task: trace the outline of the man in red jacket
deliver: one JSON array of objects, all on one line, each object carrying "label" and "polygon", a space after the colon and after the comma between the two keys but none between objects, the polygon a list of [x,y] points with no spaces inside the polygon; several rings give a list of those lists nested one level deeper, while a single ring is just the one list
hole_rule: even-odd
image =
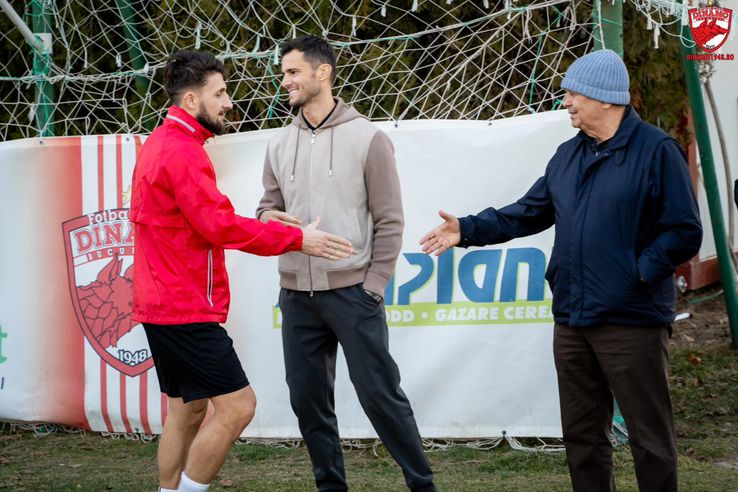
[{"label": "man in red jacket", "polygon": [[[318,220],[303,228],[288,227],[276,222],[266,223],[237,215],[229,199],[217,189],[213,165],[203,147],[205,140],[225,131],[225,114],[232,106],[224,84],[224,64],[208,52],[180,51],[171,57],[165,71],[166,89],[172,104],[163,123],[148,138],[139,155],[133,175],[133,188],[130,215],[135,232],[133,315],[145,328],[162,391],[169,396],[169,408],[158,449],[160,490],[206,490],[222,465],[230,447],[253,417],[256,399],[233,347],[232,341],[220,324],[226,321],[230,298],[223,249],[235,249],[264,256],[296,251],[333,260],[347,258],[354,248],[344,239],[316,230]],[[201,429],[208,402],[212,402],[215,412],[207,424]]]}]

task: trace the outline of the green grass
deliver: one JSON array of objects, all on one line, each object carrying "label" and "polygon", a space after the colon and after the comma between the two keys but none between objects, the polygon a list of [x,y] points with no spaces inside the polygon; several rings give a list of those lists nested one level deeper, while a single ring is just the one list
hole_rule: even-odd
[{"label": "green grass", "polygon": [[[724,345],[707,345],[701,346],[681,346],[671,351],[671,387],[678,433],[680,489],[684,491],[711,492],[738,491],[738,353]],[[0,490],[90,490],[153,491],[156,486],[156,444],[105,437],[92,433],[69,434],[60,431],[39,438],[29,431],[13,430],[6,424],[0,431]],[[564,453],[545,454],[516,451],[504,444],[492,450],[481,450],[459,447],[429,453],[439,490],[454,491],[571,491]],[[308,454],[304,447],[283,448],[252,445],[235,445],[211,490],[275,491],[315,491]],[[347,479],[353,491],[394,491],[405,490],[400,470],[382,445],[373,448],[346,450]],[[614,466],[618,491],[637,491],[630,449],[621,445],[614,454]]]}]

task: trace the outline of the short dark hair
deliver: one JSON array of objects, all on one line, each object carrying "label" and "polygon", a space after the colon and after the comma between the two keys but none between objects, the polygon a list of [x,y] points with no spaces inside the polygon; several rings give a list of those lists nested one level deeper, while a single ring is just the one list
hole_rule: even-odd
[{"label": "short dark hair", "polygon": [[165,69],[165,88],[171,104],[179,104],[181,97],[186,89],[199,88],[205,85],[209,76],[214,73],[219,73],[226,77],[225,65],[210,52],[181,50],[170,56]]},{"label": "short dark hair", "polygon": [[280,49],[282,57],[291,51],[296,50],[302,52],[305,60],[309,62],[314,70],[321,64],[328,64],[332,67],[331,74],[331,83],[335,81],[336,63],[336,57],[333,49],[326,39],[312,35],[304,35],[288,41],[283,44]]}]

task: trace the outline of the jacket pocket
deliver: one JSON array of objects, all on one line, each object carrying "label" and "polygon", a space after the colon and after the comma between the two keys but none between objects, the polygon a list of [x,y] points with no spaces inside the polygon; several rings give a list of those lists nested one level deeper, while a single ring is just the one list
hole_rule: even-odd
[{"label": "jacket pocket", "polygon": [[634,296],[642,298],[646,289],[646,285],[641,280],[635,251],[631,250],[627,250],[625,254],[625,277],[622,282],[623,293],[627,296]]},{"label": "jacket pocket", "polygon": [[206,296],[210,307],[213,307],[212,293],[213,289],[213,252],[211,248],[208,251],[207,285],[206,290]]},{"label": "jacket pocket", "polygon": [[281,272],[295,273],[299,272],[303,269],[307,268],[307,262],[306,255],[299,252],[290,252],[280,256],[278,262],[278,271]]},{"label": "jacket pocket", "polygon": [[545,279],[549,284],[552,290],[555,283],[556,278],[558,271],[558,265],[556,261],[555,263],[554,257],[552,257],[547,268],[545,275]]},{"label": "jacket pocket", "polygon": [[356,290],[358,290],[358,294],[361,299],[373,307],[381,306],[381,300],[379,302],[366,291],[362,283],[355,286]]}]

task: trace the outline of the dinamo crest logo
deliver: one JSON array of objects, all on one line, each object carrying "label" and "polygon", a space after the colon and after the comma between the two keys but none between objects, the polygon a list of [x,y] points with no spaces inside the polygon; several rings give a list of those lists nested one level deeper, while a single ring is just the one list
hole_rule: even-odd
[{"label": "dinamo crest logo", "polygon": [[689,9],[689,23],[693,38],[697,45],[706,52],[711,53],[719,49],[727,40],[730,32],[733,13],[731,9],[712,6]]},{"label": "dinamo crest logo", "polygon": [[143,329],[132,318],[133,266],[134,241],[132,224],[128,220],[128,209],[123,208],[100,211],[66,221],[63,225],[70,293],[80,326],[89,343],[103,360],[122,373],[132,377],[147,371],[153,364]]}]

